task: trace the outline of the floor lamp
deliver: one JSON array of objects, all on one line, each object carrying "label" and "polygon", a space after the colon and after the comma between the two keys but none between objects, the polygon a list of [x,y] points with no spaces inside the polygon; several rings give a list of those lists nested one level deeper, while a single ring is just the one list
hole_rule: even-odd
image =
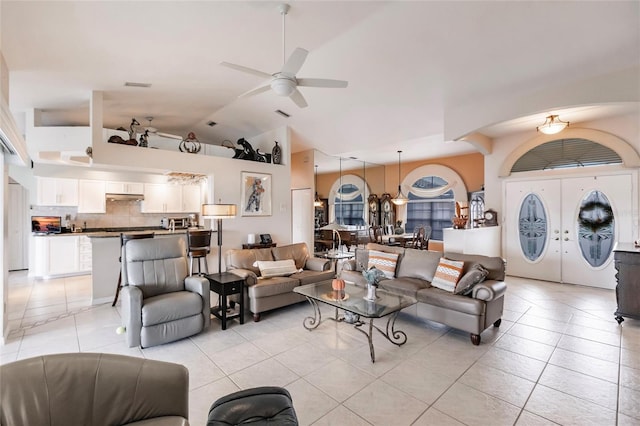
[{"label": "floor lamp", "polygon": [[213,219],[217,219],[217,234],[218,256],[218,273],[221,273],[221,258],[222,236],[222,220],[236,217],[237,207],[235,204],[202,204],[202,214],[203,218]]}]

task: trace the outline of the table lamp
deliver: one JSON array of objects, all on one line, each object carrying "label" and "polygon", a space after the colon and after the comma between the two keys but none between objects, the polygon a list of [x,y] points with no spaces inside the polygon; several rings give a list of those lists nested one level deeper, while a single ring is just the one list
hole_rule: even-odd
[{"label": "table lamp", "polygon": [[210,219],[216,219],[217,223],[218,267],[218,273],[221,273],[221,258],[222,236],[222,220],[236,217],[237,207],[235,204],[223,204],[220,203],[216,204],[202,204],[202,217]]}]

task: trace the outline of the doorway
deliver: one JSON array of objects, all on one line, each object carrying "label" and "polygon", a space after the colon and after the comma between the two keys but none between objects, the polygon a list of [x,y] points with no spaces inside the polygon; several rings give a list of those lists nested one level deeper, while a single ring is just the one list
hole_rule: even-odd
[{"label": "doorway", "polygon": [[549,281],[584,285],[612,289],[616,283],[613,256],[613,249],[616,242],[633,242],[633,218],[637,216],[637,197],[634,193],[634,184],[637,180],[637,173],[630,173],[582,177],[569,177],[522,181],[510,181],[505,183],[505,254],[508,274],[518,276]]}]

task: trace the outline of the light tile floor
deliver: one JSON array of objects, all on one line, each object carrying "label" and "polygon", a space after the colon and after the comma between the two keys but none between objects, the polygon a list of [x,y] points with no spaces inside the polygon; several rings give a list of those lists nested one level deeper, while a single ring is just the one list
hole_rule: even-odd
[{"label": "light tile floor", "polygon": [[397,326],[408,334],[408,343],[398,348],[375,334],[376,363],[372,365],[364,336],[347,324],[323,323],[311,333],[302,327],[302,320],[312,312],[306,302],[265,314],[261,322],[232,323],[224,332],[215,318],[209,331],[181,341],[147,349],[127,348],[123,336],[114,333],[121,320],[119,308],[108,305],[89,306],[90,276],[33,281],[23,272],[10,273],[8,308],[11,331],[7,343],[0,348],[1,364],[43,354],[65,352],[108,352],[181,363],[190,370],[190,423],[204,426],[209,406],[217,398],[243,388],[264,385],[282,385],[291,392],[301,425],[597,425],[640,425],[640,321],[626,319],[620,327],[612,317],[616,306],[614,291],[509,277],[502,326],[484,331],[480,347],[472,346],[467,334],[416,317],[416,307],[410,307],[398,317]]}]

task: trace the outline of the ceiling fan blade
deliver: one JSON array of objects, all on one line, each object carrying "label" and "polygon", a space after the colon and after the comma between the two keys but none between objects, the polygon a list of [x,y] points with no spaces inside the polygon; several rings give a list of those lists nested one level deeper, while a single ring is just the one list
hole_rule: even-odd
[{"label": "ceiling fan blade", "polygon": [[179,140],[181,140],[184,138],[181,136],[175,135],[162,132],[155,132],[154,134],[161,137]]},{"label": "ceiling fan blade", "polygon": [[308,54],[308,51],[302,48],[296,48],[281,69],[281,73],[283,73],[294,77],[301,68],[305,61]]},{"label": "ceiling fan blade", "polygon": [[298,78],[297,81],[298,86],[311,87],[336,88],[346,88],[348,85],[348,81],[326,79],[306,78]]},{"label": "ceiling fan blade", "polygon": [[220,65],[239,71],[254,75],[263,78],[270,79],[274,76],[273,75],[257,70],[243,66],[226,62],[221,62]]},{"label": "ceiling fan blade", "polygon": [[238,96],[238,98],[248,97],[251,96],[268,91],[271,88],[269,83],[265,85],[261,86],[250,90]]},{"label": "ceiling fan blade", "polygon": [[297,89],[295,89],[293,93],[289,96],[298,107],[303,108],[307,107],[308,105],[306,101],[301,92]]}]

